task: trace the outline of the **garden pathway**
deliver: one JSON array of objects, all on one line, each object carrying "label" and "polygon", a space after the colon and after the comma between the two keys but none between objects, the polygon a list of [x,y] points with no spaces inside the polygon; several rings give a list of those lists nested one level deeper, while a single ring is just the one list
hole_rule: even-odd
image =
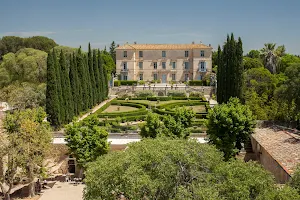
[{"label": "garden pathway", "polygon": [[74,185],[74,184],[67,182],[58,182],[50,189],[44,190],[44,191],[40,199],[38,200],[82,200],[83,198],[83,189],[85,185],[83,184]]},{"label": "garden pathway", "polygon": [[78,121],[80,121],[84,119],[90,115],[91,114],[95,112],[107,103],[111,101],[117,97],[117,95],[112,95],[109,97],[110,98],[102,102],[98,105],[93,108],[92,107],[92,111],[88,113],[85,114],[78,119]]}]

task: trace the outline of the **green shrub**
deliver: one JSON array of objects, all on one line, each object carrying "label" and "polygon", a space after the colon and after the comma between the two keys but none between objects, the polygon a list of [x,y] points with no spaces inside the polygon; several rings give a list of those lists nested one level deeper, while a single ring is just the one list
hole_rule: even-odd
[{"label": "green shrub", "polygon": [[133,81],[127,80],[128,81],[124,80],[121,80],[120,83],[120,85],[137,85],[137,81]]},{"label": "green shrub", "polygon": [[204,84],[202,80],[195,80],[193,81],[189,81],[189,85],[192,86],[203,86]]},{"label": "green shrub", "polygon": [[172,100],[172,97],[169,97],[164,96],[160,97],[147,97],[147,100],[152,101],[167,101]]},{"label": "green shrub", "polygon": [[[127,106],[131,107],[140,108],[144,108],[145,106],[135,103],[131,102],[123,102],[115,101],[110,104],[112,105]],[[131,112],[130,110],[129,112]]]},{"label": "green shrub", "polygon": [[201,92],[191,92],[189,95],[189,97],[198,97],[203,98],[204,96],[205,95]]},{"label": "green shrub", "polygon": [[123,117],[133,116],[146,115],[147,113],[147,111],[145,107],[136,111],[121,112],[115,113],[102,113],[98,114],[98,117],[101,118],[106,118],[104,117],[111,118],[122,117],[123,120]]},{"label": "green shrub", "polygon": [[152,80],[151,83],[161,83],[161,81],[159,80]]},{"label": "green shrub", "polygon": [[138,82],[140,86],[141,85],[144,85],[146,82],[142,80]]},{"label": "green shrub", "polygon": [[146,90],[144,91],[139,91],[134,94],[138,97],[151,97],[155,96],[154,92],[150,90]]},{"label": "green shrub", "polygon": [[95,113],[100,113],[104,111],[106,109],[113,103],[116,101],[114,100],[112,101],[111,101],[107,103],[97,110]]},{"label": "green shrub", "polygon": [[181,91],[169,91],[168,94],[169,97],[186,97],[186,93]]},{"label": "green shrub", "polygon": [[119,80],[115,80],[117,81],[114,81],[114,86],[117,87],[121,85],[120,81]]}]

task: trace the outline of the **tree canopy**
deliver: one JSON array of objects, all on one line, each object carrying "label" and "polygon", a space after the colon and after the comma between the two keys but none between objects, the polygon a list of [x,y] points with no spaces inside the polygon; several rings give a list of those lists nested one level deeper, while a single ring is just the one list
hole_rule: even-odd
[{"label": "tree canopy", "polygon": [[46,78],[46,68],[47,66],[46,61],[47,57],[47,53],[42,51],[30,48],[22,49],[15,53],[9,53],[3,56],[3,60],[0,66],[0,77],[5,77],[1,81],[0,89],[1,88],[15,81],[24,82],[41,83],[45,82]]},{"label": "tree canopy", "polygon": [[80,166],[85,167],[87,163],[92,162],[90,161],[95,161],[97,157],[107,153],[109,149],[109,145],[107,141],[108,134],[106,130],[97,126],[97,117],[91,117],[81,122],[74,122],[71,124],[66,126],[66,136],[67,146],[69,147],[70,151],[75,157],[77,162]]},{"label": "tree canopy", "polygon": [[[11,186],[13,178],[15,177],[18,171],[18,168],[23,170],[29,181],[29,195],[34,196],[35,192],[34,190],[35,178],[41,175],[42,171],[43,163],[45,157],[50,148],[52,137],[50,128],[49,123],[44,121],[46,114],[42,108],[38,108],[34,109],[28,109],[20,111],[16,111],[12,114],[8,113],[4,121],[4,128],[7,135],[6,143],[1,143],[0,146],[2,147],[8,145],[6,151],[2,152],[2,156],[8,156],[9,160],[8,160],[6,172],[4,174],[9,175],[10,179],[6,179],[1,176],[4,173],[0,173],[0,184],[4,184],[5,183]],[[3,162],[6,160],[1,157],[0,161]],[[8,191],[3,191],[2,187],[2,192],[6,193]],[[21,178],[22,174],[17,175]]]},{"label": "tree canopy", "polygon": [[218,54],[217,63],[218,68],[217,73],[217,99],[218,103],[225,103],[232,97],[236,97],[241,98],[242,94],[243,74],[243,50],[241,38],[238,38],[238,41],[235,40],[232,32],[231,36],[227,35],[227,40],[223,46],[223,50],[219,45],[217,56]]},{"label": "tree canopy", "polygon": [[51,49],[57,45],[54,40],[51,39],[43,36],[35,36],[27,38],[23,38],[15,36],[5,36],[0,39],[0,61],[2,57],[2,56],[8,53],[15,53],[21,49],[26,48],[32,48],[46,52],[50,52]]},{"label": "tree canopy", "polygon": [[162,116],[162,120],[159,115],[155,113],[149,112],[146,118],[146,122],[141,125],[140,124],[141,128],[140,135],[145,138],[153,138],[165,136],[165,137],[176,138],[187,138],[190,134],[189,127],[190,129],[192,121],[195,116],[195,113],[191,109],[184,107],[176,107],[173,115]]},{"label": "tree canopy", "polygon": [[101,199],[117,199],[122,197],[128,199],[185,199],[189,200],[196,199],[210,200],[233,199],[243,199],[247,200],[260,199],[265,199],[266,195],[271,200],[281,199],[285,200],[292,199],[298,199],[299,196],[295,190],[287,186],[286,189],[277,189],[274,183],[273,177],[258,164],[253,162],[244,163],[243,161],[235,160],[228,162],[224,162],[222,155],[214,146],[207,144],[200,144],[194,140],[169,140],[162,138],[160,139],[146,139],[137,143],[130,144],[126,151],[118,152],[114,152],[100,157],[94,162],[89,164],[86,173],[84,196],[84,200]]},{"label": "tree canopy", "polygon": [[230,158],[235,156],[238,151],[242,149],[242,144],[249,140],[249,136],[253,133],[255,125],[255,118],[252,113],[248,106],[242,105],[238,98],[231,98],[227,104],[221,104],[214,107],[212,111],[211,109],[208,114],[207,127],[207,134],[209,139],[209,143],[216,145],[217,149],[218,149],[224,153],[225,160],[229,160]]}]

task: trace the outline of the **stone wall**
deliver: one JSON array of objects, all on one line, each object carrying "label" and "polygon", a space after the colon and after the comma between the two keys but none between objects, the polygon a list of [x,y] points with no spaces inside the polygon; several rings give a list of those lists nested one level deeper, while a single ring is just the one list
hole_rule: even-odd
[{"label": "stone wall", "polygon": [[287,183],[291,178],[291,177],[287,172],[262,146],[252,137],[251,136],[251,140],[253,151],[256,157],[256,160],[259,161],[264,168],[269,171],[274,175],[277,182],[281,184]]},{"label": "stone wall", "polygon": [[132,95],[138,91],[145,91],[149,90],[153,91],[157,96],[159,92],[164,92],[165,96],[167,96],[168,91],[183,91],[188,93],[193,92],[201,92],[205,95],[213,96],[211,95],[214,94],[215,94],[215,87],[213,86],[190,86],[186,87],[181,85],[181,86],[176,87],[176,85],[175,84],[172,88],[170,85],[166,86],[165,86],[161,84],[154,86],[155,85],[147,86],[149,85],[143,86],[137,86],[139,87],[133,86],[125,86],[113,87],[110,92],[110,95],[125,95],[123,94]]}]

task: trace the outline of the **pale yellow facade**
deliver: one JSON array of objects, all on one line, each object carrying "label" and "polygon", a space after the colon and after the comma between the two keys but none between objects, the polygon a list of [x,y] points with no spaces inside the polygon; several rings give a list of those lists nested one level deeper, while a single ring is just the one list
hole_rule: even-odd
[{"label": "pale yellow facade", "polygon": [[163,83],[169,83],[170,81],[183,82],[189,80],[200,80],[208,73],[212,71],[212,47],[201,44],[130,44],[126,44],[116,48],[116,71],[120,76],[120,80],[131,80],[140,81],[138,80],[149,81],[158,80]]}]

